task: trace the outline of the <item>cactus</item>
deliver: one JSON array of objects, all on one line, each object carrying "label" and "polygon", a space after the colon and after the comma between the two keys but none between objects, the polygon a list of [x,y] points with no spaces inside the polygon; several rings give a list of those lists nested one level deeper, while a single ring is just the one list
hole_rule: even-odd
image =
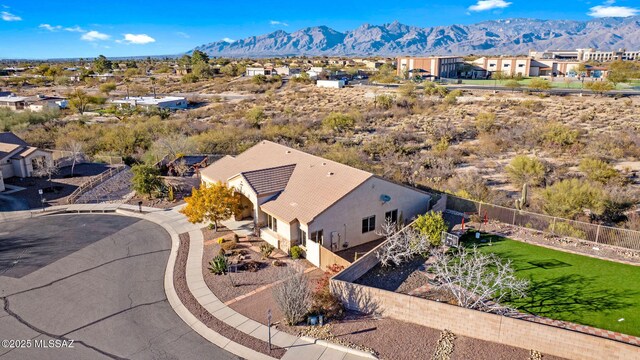
[{"label": "cactus", "polygon": [[515,200],[515,208],[518,210],[523,210],[523,209],[527,204],[527,193],[528,187],[526,183],[524,183],[522,188],[522,192],[521,197]]}]

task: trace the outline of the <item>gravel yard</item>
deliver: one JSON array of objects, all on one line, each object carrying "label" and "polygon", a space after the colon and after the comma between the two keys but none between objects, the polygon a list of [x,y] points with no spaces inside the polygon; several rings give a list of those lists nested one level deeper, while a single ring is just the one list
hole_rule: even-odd
[{"label": "gravel yard", "polygon": [[[189,234],[180,234],[180,245],[178,251],[174,272],[174,285],[179,298],[188,310],[208,327],[233,341],[263,353],[267,354],[268,343],[250,336],[232,327],[217,319],[198,303],[189,290],[186,281],[186,263],[189,246]],[[286,350],[274,347],[268,355],[280,359],[284,354]]]},{"label": "gravel yard", "polygon": [[[256,272],[242,271],[225,275],[214,275],[208,269],[208,264],[214,257],[218,255],[221,247],[216,240],[221,237],[228,239],[233,239],[233,233],[225,228],[219,228],[217,233],[207,229],[203,230],[205,242],[202,263],[205,281],[209,288],[221,301],[226,302],[234,299],[239,296],[244,295],[264,286],[269,285],[282,279],[287,275],[286,268],[294,263],[301,266],[306,269],[312,266],[305,260],[299,260],[295,261],[287,258],[285,254],[278,250],[273,252],[269,259],[264,259],[262,255],[258,250],[263,241],[250,241],[244,238],[239,240],[236,250],[243,252],[245,258],[244,262],[250,261],[254,261],[259,264],[260,268]],[[274,258],[284,262],[286,265],[281,267],[272,265]]]},{"label": "gravel yard", "polygon": [[414,260],[404,263],[399,266],[391,266],[387,268],[383,267],[379,264],[373,268],[360,278],[355,281],[355,283],[391,291],[403,293],[407,293],[421,286],[427,284],[427,277],[421,273],[417,271],[424,263],[425,259],[417,256]]}]

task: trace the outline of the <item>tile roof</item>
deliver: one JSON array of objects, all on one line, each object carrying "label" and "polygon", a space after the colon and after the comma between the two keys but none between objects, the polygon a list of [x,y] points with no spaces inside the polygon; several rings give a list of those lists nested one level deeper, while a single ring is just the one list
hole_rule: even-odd
[{"label": "tile roof", "polygon": [[246,180],[255,192],[259,195],[273,193],[283,191],[286,187],[296,166],[295,164],[291,164],[278,167],[242,172],[241,174]]},{"label": "tile roof", "polygon": [[[201,171],[204,180],[226,182],[233,177],[250,173],[249,177],[253,177],[257,188],[263,189],[275,189],[283,183],[287,169],[291,169],[291,173],[284,189],[277,197],[263,204],[260,208],[286,222],[291,222],[296,219],[303,223],[309,223],[318,215],[373,176],[371,173],[268,141],[263,141],[235,157],[226,156]],[[265,180],[266,175],[273,175],[275,179]]]},{"label": "tile roof", "polygon": [[28,146],[27,142],[26,142],[20,138],[12,132],[0,132],[0,143],[4,143],[13,144],[24,146]]}]

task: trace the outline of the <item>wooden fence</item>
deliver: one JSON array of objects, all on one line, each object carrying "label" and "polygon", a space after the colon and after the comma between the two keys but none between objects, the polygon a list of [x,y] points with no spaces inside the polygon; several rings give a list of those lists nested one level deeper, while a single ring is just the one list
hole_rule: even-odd
[{"label": "wooden fence", "polygon": [[97,175],[92,177],[86,182],[79,186],[67,199],[67,204],[74,204],[78,199],[81,195],[94,188],[108,179],[112,177],[127,168],[125,165],[117,165],[119,166],[112,167],[105,171]]}]

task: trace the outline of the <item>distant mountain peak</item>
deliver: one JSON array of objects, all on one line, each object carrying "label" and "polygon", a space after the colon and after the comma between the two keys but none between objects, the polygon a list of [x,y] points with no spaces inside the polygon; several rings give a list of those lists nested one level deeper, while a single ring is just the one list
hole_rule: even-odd
[{"label": "distant mountain peak", "polygon": [[376,25],[365,23],[353,30],[340,32],[324,25],[304,28],[290,33],[280,30],[267,34],[250,37],[230,43],[219,41],[202,45],[194,49],[203,51],[213,56],[250,57],[293,55],[363,56],[369,55],[392,56],[398,55],[493,54],[524,54],[533,49],[538,50],[568,48],[596,47],[603,50],[622,48],[633,50],[640,49],[640,16],[624,18],[599,18],[586,21],[566,20],[546,20],[523,18],[514,18],[490,20],[468,25],[459,24],[424,28],[402,24],[398,20],[382,25]]}]

